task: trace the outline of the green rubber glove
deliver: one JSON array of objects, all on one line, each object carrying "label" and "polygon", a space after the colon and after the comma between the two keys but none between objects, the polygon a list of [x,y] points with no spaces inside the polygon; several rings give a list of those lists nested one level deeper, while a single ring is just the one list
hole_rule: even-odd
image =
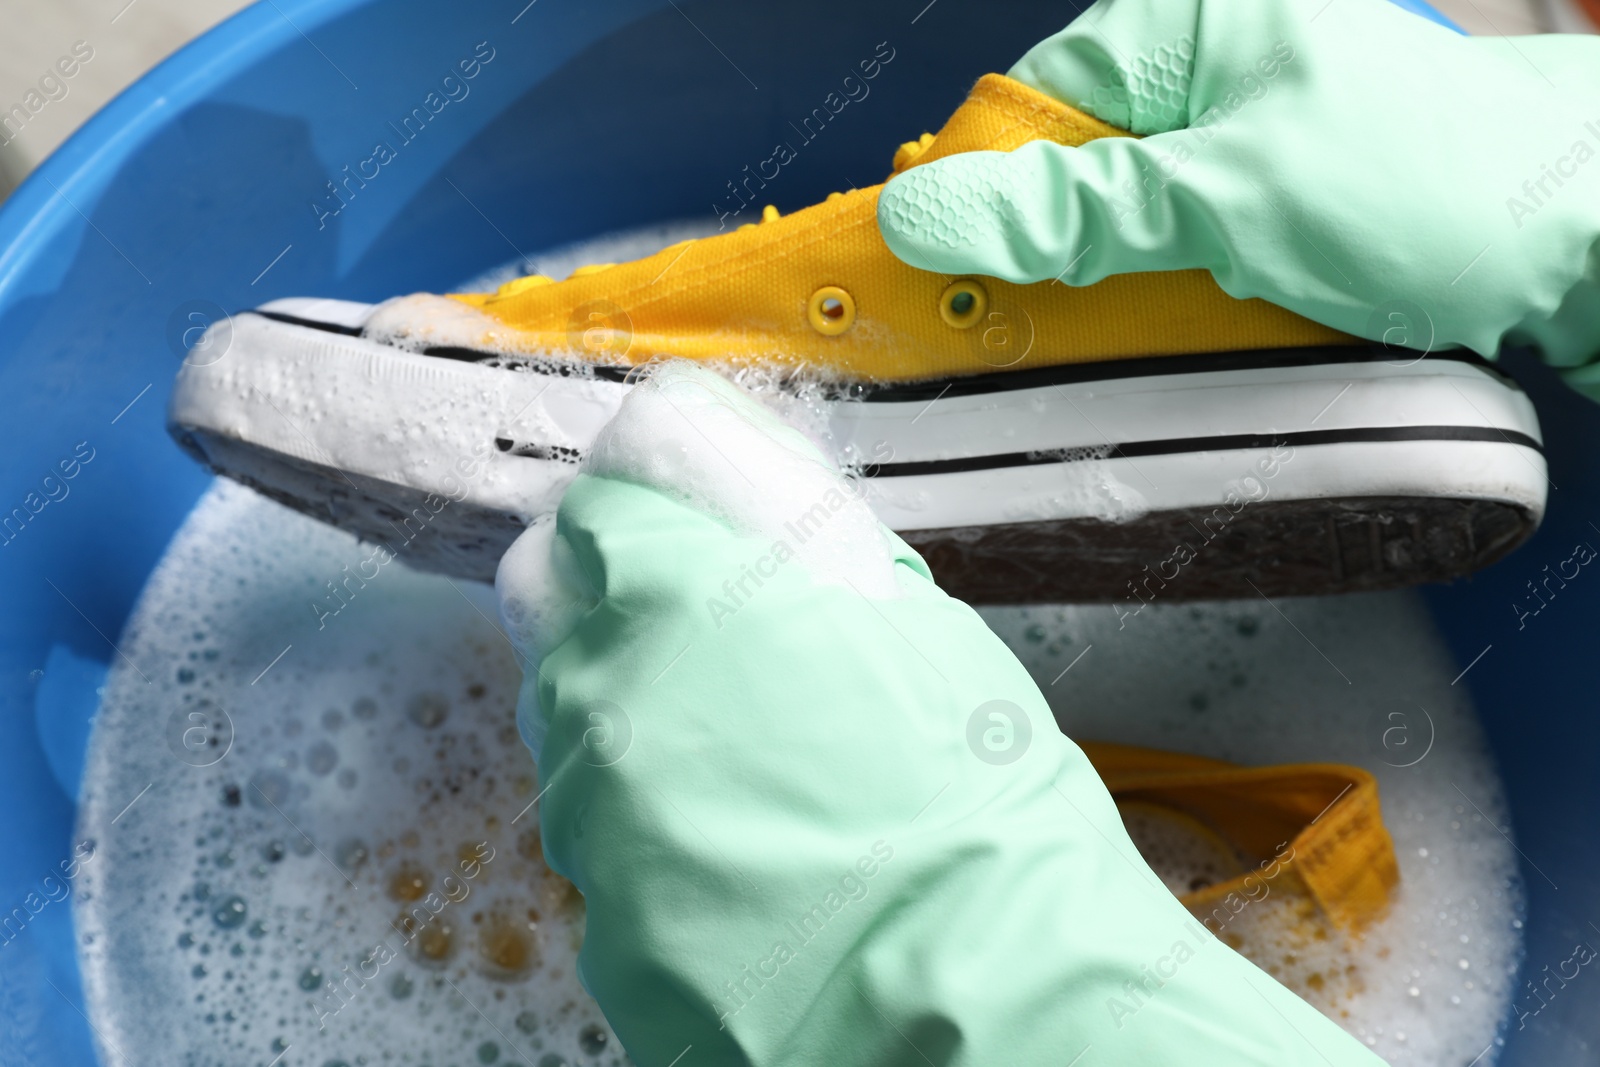
[{"label": "green rubber glove", "polygon": [[[889,183],[880,200],[879,223],[890,248],[909,264],[940,272],[1084,285],[1124,272],[1204,268],[1236,298],[1260,297],[1343,331],[1416,349],[1463,346],[1493,357],[1504,342],[1532,343],[1583,392],[1600,393],[1600,37],[1468,38],[1380,0],[1100,0],[1063,31],[1035,46],[1009,75],[1144,139],[1101,139],[1075,149],[1035,142],[1012,153],[970,153],[914,167]],[[911,202],[964,203],[965,226],[943,228]]]},{"label": "green rubber glove", "polygon": [[883,527],[806,440],[718,376],[672,364],[632,392],[564,499],[556,522],[536,525],[508,553],[497,579],[508,629],[531,662],[518,716],[539,760],[544,854],[586,897],[589,918],[579,973],[639,1067],[1022,1065],[1375,1066],[1376,1056],[1198,925],[1138,857],[1109,795],[1079,749],[1060,734],[1032,678],[971,609],[939,591],[917,553]]}]

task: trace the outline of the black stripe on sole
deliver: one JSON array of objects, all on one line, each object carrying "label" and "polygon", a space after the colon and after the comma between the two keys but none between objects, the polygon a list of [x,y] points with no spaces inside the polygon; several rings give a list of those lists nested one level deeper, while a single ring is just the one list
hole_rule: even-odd
[{"label": "black stripe on sole", "polygon": [[1477,353],[1461,349],[1436,351],[1431,353],[1389,350],[1375,344],[1281,349],[1244,350],[1208,353],[1150,355],[1145,357],[1054,365],[1013,371],[996,371],[924,381],[850,387],[842,397],[870,402],[915,402],[1069,384],[1169,375],[1183,375],[1271,368],[1311,367],[1335,364],[1386,363],[1405,367],[1427,358],[1469,364],[1491,372],[1515,388],[1515,383]]},{"label": "black stripe on sole", "polygon": [[[1166,375],[1182,375],[1270,368],[1310,367],[1336,364],[1385,363],[1405,367],[1427,358],[1469,364],[1493,374],[1511,388],[1521,389],[1493,363],[1466,349],[1441,350],[1424,353],[1372,344],[1161,355],[1055,365],[1014,371],[1002,370],[901,383],[847,383],[829,391],[826,398],[882,403],[929,401],[949,397],[976,396],[1029,388]],[[618,383],[629,383],[647,364],[621,365],[552,360],[526,361],[500,353],[460,346],[434,346],[422,350],[420,355],[470,363],[494,361],[560,377],[591,377]],[[348,336],[362,336],[362,329],[258,309],[250,312],[278,322]]]},{"label": "black stripe on sole", "polygon": [[[1340,593],[1386,589],[1456,578],[1495,562],[1532,534],[1538,523],[1526,509],[1501,502],[1440,497],[1355,497],[1302,500],[1275,499],[1153,512],[1122,524],[1089,517],[960,528],[901,530],[901,535],[926,558],[941,588],[974,604],[1112,601],[1121,615],[1137,615],[1147,602]],[[407,520],[435,494],[369,477],[352,478],[334,468],[260,447],[261,456],[299,476],[271,476],[267,483],[216,463],[204,435],[178,435],[186,450],[212,468],[298,511],[369,541],[403,547],[405,563],[422,570],[492,583],[500,557],[524,530],[522,519],[468,500],[442,508],[413,540]],[[367,505],[352,508],[352,495]]]},{"label": "black stripe on sole", "polygon": [[304,318],[284,313],[253,308],[249,313],[278,322],[346,336],[361,336],[362,327],[355,327]]},{"label": "black stripe on sole", "polygon": [[878,478],[957,473],[1116,458],[1137,458],[1206,451],[1256,450],[1284,445],[1301,446],[1361,442],[1444,441],[1472,441],[1513,444],[1543,452],[1540,443],[1519,431],[1494,428],[1446,425],[1361,428],[1295,432],[1279,434],[1242,434],[1143,441],[1065,451],[1085,454],[1078,458],[1047,450],[874,465],[860,470],[861,476]]}]

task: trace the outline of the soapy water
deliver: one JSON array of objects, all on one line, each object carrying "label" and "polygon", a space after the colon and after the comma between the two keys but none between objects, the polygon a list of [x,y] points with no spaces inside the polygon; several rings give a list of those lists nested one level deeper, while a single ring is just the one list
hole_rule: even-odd
[{"label": "soapy water", "polygon": [[[445,1062],[493,1045],[494,1061],[546,1067],[624,1062],[571,968],[582,930],[581,902],[537,855],[535,768],[511,725],[521,672],[482,589],[389,565],[364,584],[348,583],[344,607],[319,630],[313,604],[370,552],[352,538],[221,482],[179,533],[120,643],[130,660],[112,674],[91,748],[79,834],[99,841],[96,864],[80,875],[79,918],[88,997],[105,1044],[135,1061],[269,1063],[287,1047],[282,1063]],[[1509,998],[1520,938],[1514,855],[1489,822],[1505,823],[1499,785],[1423,610],[1407,593],[1282,603],[1294,627],[1264,604],[1152,607],[1122,630],[1109,607],[985,609],[985,618],[1028,665],[1071,735],[1191,751],[1247,763],[1335,760],[1362,764],[1377,773],[1404,880],[1392,912],[1360,942],[1292,943],[1297,928],[1248,909],[1236,926],[1248,955],[1399,1067],[1466,1064],[1490,1045]],[[1195,858],[1155,853],[1153,834],[1136,834],[1173,888],[1183,888]],[[1321,646],[1358,685],[1347,686],[1305,640]]]},{"label": "soapy water", "polygon": [[[573,972],[583,924],[581,897],[543,864],[537,840],[537,772],[514,727],[520,656],[497,624],[487,588],[416,573],[353,539],[226,482],[217,484],[173,541],[126,628],[90,746],[78,833],[98,842],[97,863],[83,871],[76,903],[87,1001],[108,1062],[350,1065],[470,1062],[575,1067],[628,1062]],[[1227,938],[1397,1067],[1492,1065],[1520,949],[1521,899],[1502,792],[1467,699],[1418,599],[1403,593],[1316,600],[1147,607],[1135,616],[1095,606],[986,609],[983,616],[1030,669],[1070,736],[1187,751],[1247,763],[1353,762],[1376,773],[1403,877],[1389,916],[1354,943],[1281,916],[1276,897],[1239,915]],[[1146,831],[1135,836],[1175,890],[1213,859]],[[688,234],[664,228],[565,254],[568,264],[633,257]]]},{"label": "soapy water", "polygon": [[[1247,765],[1330,762],[1358,765],[1374,774],[1402,876],[1399,891],[1386,917],[1357,939],[1329,935],[1326,924],[1304,924],[1279,897],[1249,904],[1221,934],[1264,969],[1338,1022],[1395,1067],[1486,1067],[1498,1059],[1498,1023],[1506,1016],[1521,955],[1524,902],[1514,849],[1498,828],[1509,825],[1503,790],[1465,690],[1451,684],[1458,672],[1417,593],[1397,592],[1334,597],[1146,606],[1123,616],[1110,606],[1040,606],[979,611],[1031,672],[1068,736],[1188,752]],[[1188,887],[1170,872],[1203,869],[1209,855],[1151,855],[1158,838],[1129,828],[1142,850],[1175,891]]]},{"label": "soapy water", "polygon": [[86,996],[109,1063],[237,1064],[490,1063],[545,1067],[623,1064],[622,1050],[573,976],[584,921],[581,897],[542,862],[537,826],[537,772],[513,725],[521,669],[491,615],[489,590],[411,572],[398,562],[363,567],[373,549],[227,483],[216,485],[169,546],[119,644],[126,657],[109,681],[88,756],[79,818],[85,833],[107,834],[103,868],[84,875],[77,905]]}]

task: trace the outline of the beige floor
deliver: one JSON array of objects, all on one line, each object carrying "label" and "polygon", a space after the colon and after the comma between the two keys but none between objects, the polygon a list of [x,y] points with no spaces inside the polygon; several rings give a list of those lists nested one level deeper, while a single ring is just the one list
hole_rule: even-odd
[{"label": "beige floor", "polygon": [[[45,104],[18,130],[0,126],[0,179],[0,198],[103,104],[179,46],[246,5],[247,0],[0,0],[0,115],[23,101],[31,91]],[[1575,25],[1560,15],[1568,0],[1436,0],[1437,6],[1474,34],[1522,34]],[[75,65],[71,60],[74,47],[91,58]],[[64,60],[74,75],[62,79],[56,65]]]},{"label": "beige floor", "polygon": [[1552,27],[1543,0],[1433,0],[1434,6],[1470,33],[1477,35],[1519,35],[1546,32]]},{"label": "beige floor", "polygon": [[[7,112],[33,91],[44,104],[21,128],[0,125],[0,177],[0,197],[97,110],[138,77],[190,39],[247,5],[248,0],[81,0],[0,0],[0,113]],[[75,65],[73,46],[90,59]],[[65,69],[75,70],[70,78],[60,76]]]}]

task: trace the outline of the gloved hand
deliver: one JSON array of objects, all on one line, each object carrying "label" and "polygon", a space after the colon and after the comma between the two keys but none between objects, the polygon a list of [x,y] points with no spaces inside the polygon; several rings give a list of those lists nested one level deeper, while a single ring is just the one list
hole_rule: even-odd
[{"label": "gloved hand", "polygon": [[[1035,46],[1009,75],[1144,139],[1110,138],[1071,148],[1040,141],[1009,154],[973,153],[917,165],[888,184],[880,200],[879,223],[889,247],[908,264],[941,272],[1084,285],[1124,272],[1204,268],[1234,297],[1261,297],[1340,330],[1416,350],[1462,345],[1493,357],[1503,342],[1532,343],[1581,390],[1600,395],[1600,37],[1467,38],[1381,0],[1099,0],[1066,29]],[[917,194],[964,205],[965,228],[935,227],[927,213],[906,209]]]},{"label": "gloved hand", "polygon": [[589,916],[579,973],[639,1067],[1052,1064],[1372,1067],[1377,1057],[1198,925],[1140,859],[1106,790],[1078,748],[1061,735],[1031,677],[971,609],[940,592],[917,554],[881,524],[809,442],[730,384],[703,369],[670,364],[632,392],[564,499],[557,520],[533,526],[504,559],[498,580],[506,624],[529,663],[518,718],[540,761],[540,821],[547,860],[585,894]]}]

